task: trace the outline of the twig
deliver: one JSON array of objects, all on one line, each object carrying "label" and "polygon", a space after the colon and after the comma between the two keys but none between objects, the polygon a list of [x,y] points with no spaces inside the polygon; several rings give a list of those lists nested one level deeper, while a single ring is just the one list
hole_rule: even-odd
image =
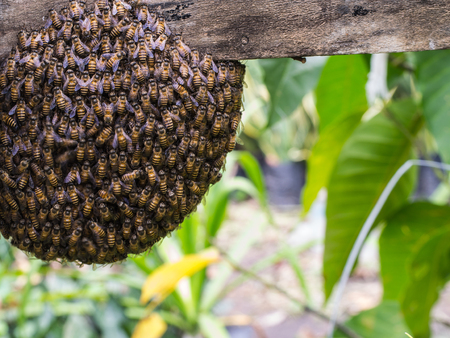
[{"label": "twig", "polygon": [[[301,308],[306,312],[312,314],[321,319],[327,322],[331,319],[325,314],[309,306],[304,304],[286,291],[277,285],[265,280],[256,274],[249,270],[244,268],[238,264],[234,262],[224,250],[215,245],[215,246],[228,263],[230,264],[233,269],[249,276],[260,283],[266,288],[275,290],[293,302]],[[341,323],[336,323],[336,327],[345,335],[350,338],[361,338],[358,334],[343,324]]]}]

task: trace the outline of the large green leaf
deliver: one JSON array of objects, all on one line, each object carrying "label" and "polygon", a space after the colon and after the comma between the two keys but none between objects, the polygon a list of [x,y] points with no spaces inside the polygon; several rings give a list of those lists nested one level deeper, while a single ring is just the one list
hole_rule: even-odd
[{"label": "large green leaf", "polygon": [[[388,108],[390,112],[389,118],[383,115],[378,115],[357,127],[344,146],[331,176],[328,188],[328,198],[326,214],[327,222],[325,241],[324,264],[325,290],[326,298],[330,295],[334,285],[339,278],[352,247],[364,223],[377,201],[386,185],[401,165],[410,157],[411,147],[410,138],[404,134],[404,130],[399,130],[399,123],[413,135],[417,132],[422,123],[416,107],[410,100],[403,100],[391,104]],[[380,215],[380,219],[399,207],[407,198],[413,188],[413,179],[411,172],[402,178],[391,194]]]},{"label": "large green leaf", "polygon": [[386,225],[380,237],[380,254],[381,272],[384,290],[384,299],[398,300],[402,300],[407,285],[409,280],[408,269],[408,265],[412,257],[413,253],[417,251],[419,243],[432,232],[438,228],[446,225],[450,225],[450,206],[440,206],[425,202],[417,202],[406,205],[391,217],[387,219]]},{"label": "large green leaf", "polygon": [[335,165],[342,148],[345,142],[352,133],[359,123],[361,116],[358,114],[353,114],[333,123],[325,128],[320,134],[318,142],[315,145],[307,162],[307,176],[306,185],[303,194],[303,213],[306,214],[309,210],[317,195],[320,189],[328,185],[329,178]]},{"label": "large green leaf", "polygon": [[431,308],[439,296],[439,292],[449,278],[450,274],[450,225],[436,230],[418,251],[412,262],[410,273],[410,280],[407,287],[402,307],[406,322],[411,329],[412,333],[415,338],[427,338],[430,336],[429,321],[429,316]]},{"label": "large green leaf", "polygon": [[439,151],[445,162],[450,162],[450,128],[450,81],[448,81],[450,74],[450,65],[449,61],[450,55],[450,50],[441,50],[437,51],[430,51],[415,53],[415,58],[417,65],[417,79],[418,87],[423,96],[423,113],[428,127],[438,144]]},{"label": "large green leaf", "polygon": [[[374,308],[369,310],[363,311],[357,315],[349,319],[346,323],[347,326],[362,337],[367,338],[379,338],[383,337],[396,338],[406,338],[405,332],[406,330],[406,326],[401,312],[399,303],[395,301],[383,301],[381,304]],[[336,332],[334,336],[336,338],[343,338],[348,336],[340,333]]]},{"label": "large green leaf", "polygon": [[298,107],[302,100],[303,96],[315,88],[326,58],[309,58],[305,65],[292,59],[268,59],[259,61],[264,73],[263,80],[270,94],[270,99],[267,128],[269,128],[282,119],[290,115]]},{"label": "large green leaf", "polygon": [[367,75],[369,70],[362,55],[345,55],[341,56],[334,56],[329,58],[322,72],[316,91],[317,102],[316,106],[320,119],[320,129],[323,130],[334,121],[346,116],[354,114],[362,115],[367,109],[367,102],[366,98],[365,85],[367,81]]}]

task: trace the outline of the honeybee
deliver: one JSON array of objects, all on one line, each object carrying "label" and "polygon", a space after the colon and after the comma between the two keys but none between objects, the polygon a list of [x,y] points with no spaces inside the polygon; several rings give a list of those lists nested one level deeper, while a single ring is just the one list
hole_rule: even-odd
[{"label": "honeybee", "polygon": [[135,170],[129,173],[123,175],[121,179],[122,179],[123,182],[127,182],[135,180],[139,178],[142,174],[142,170],[138,169],[140,170]]},{"label": "honeybee", "polygon": [[8,173],[0,169],[0,180],[6,185],[10,188],[15,189],[17,188],[17,185],[15,181],[10,177]]},{"label": "honeybee", "polygon": [[58,249],[54,246],[52,245],[49,250],[45,254],[45,260],[47,261],[51,261],[55,259],[57,254],[58,254]]},{"label": "honeybee", "polygon": [[10,116],[16,114],[17,118],[17,119],[20,123],[24,123],[24,122],[28,113],[30,116],[32,113],[31,109],[26,105],[24,99],[20,98],[19,98],[15,106],[8,113]]},{"label": "honeybee", "polygon": [[159,192],[157,192],[151,200],[149,204],[148,202],[147,209],[150,213],[151,212],[156,209],[158,205],[162,198],[162,194]]},{"label": "honeybee", "polygon": [[163,195],[166,195],[167,191],[167,180],[165,172],[162,170],[161,169],[158,173],[159,179],[159,189]]},{"label": "honeybee", "polygon": [[114,85],[112,73],[108,70],[103,74],[103,76],[99,84],[99,92],[102,93],[108,94],[113,90],[115,89],[115,85]]},{"label": "honeybee", "polygon": [[191,53],[191,49],[182,41],[181,36],[182,35],[177,34],[174,39],[174,42],[177,49],[182,58]]},{"label": "honeybee", "polygon": [[113,142],[113,148],[117,149],[118,146],[120,150],[124,150],[126,149],[128,144],[132,142],[130,137],[126,134],[122,127],[121,128],[118,124],[116,127],[115,134]]},{"label": "honeybee", "polygon": [[30,182],[30,187],[34,188],[34,184],[33,183],[32,178],[30,178],[30,174],[29,170],[25,170],[17,180],[16,182],[17,184],[18,189],[23,190]]},{"label": "honeybee", "polygon": [[179,157],[184,158],[190,142],[190,137],[188,136],[184,136],[181,141],[178,147],[178,156],[181,156]]},{"label": "honeybee", "polygon": [[[120,200],[117,204],[120,210],[120,212],[130,219],[134,217],[134,213],[128,205],[128,204],[125,203],[121,201]],[[126,222],[124,225],[124,229],[125,231],[125,226]],[[125,235],[124,237],[126,238]]]},{"label": "honeybee", "polygon": [[54,9],[50,9],[49,12],[49,18],[45,26],[46,29],[50,27],[53,23],[53,25],[57,30],[61,29],[63,24],[62,23],[61,21],[62,19],[58,13]]},{"label": "honeybee", "polygon": [[91,162],[95,161],[98,152],[97,150],[94,142],[93,139],[88,139],[87,145],[86,148],[86,156],[88,161]]},{"label": "honeybee", "polygon": [[85,238],[82,239],[82,244],[87,253],[92,256],[96,256],[97,252],[96,248],[93,243],[89,239]]},{"label": "honeybee", "polygon": [[174,146],[171,146],[169,150],[169,154],[166,161],[167,161],[167,165],[169,168],[173,168],[175,165],[177,157],[177,147],[173,145]]},{"label": "honeybee", "polygon": [[72,220],[73,222],[72,215],[72,210],[70,206],[67,206],[65,210],[62,217],[62,223],[63,227],[67,230],[70,230],[72,227]]},{"label": "honeybee", "polygon": [[128,168],[127,161],[127,157],[124,151],[119,154],[119,163],[118,172],[120,176],[124,175]]},{"label": "honeybee", "polygon": [[98,34],[99,30],[99,24],[97,16],[94,12],[90,12],[86,17],[83,23],[83,25],[88,32],[90,32],[91,35],[95,36]]},{"label": "honeybee", "polygon": [[199,66],[201,70],[204,74],[206,74],[211,70],[212,70],[216,73],[218,73],[218,69],[213,60],[212,61],[212,56],[210,53],[206,53],[203,59],[200,63]]},{"label": "honeybee", "polygon": [[82,229],[83,228],[79,227],[77,228],[76,228],[70,237],[68,243],[69,246],[71,247],[75,246],[81,237],[82,233]]},{"label": "honeybee", "polygon": [[95,200],[95,196],[94,194],[90,194],[86,200],[82,209],[83,216],[87,218],[91,213],[93,209]]},{"label": "honeybee", "polygon": [[43,43],[42,38],[41,40],[41,35],[38,30],[33,30],[30,35],[25,44],[25,46],[31,48],[29,49],[33,51],[37,49],[38,49],[39,45],[42,45]]},{"label": "honeybee", "polygon": [[[155,44],[154,42],[155,49],[159,49],[160,51],[164,51],[166,42],[167,42],[168,38],[168,36],[164,33],[160,35],[159,36],[155,42]],[[180,54],[182,54],[181,51]],[[183,56],[184,58],[184,55]]]},{"label": "honeybee", "polygon": [[[105,0],[101,0],[96,3],[96,7],[97,5],[99,9],[99,11],[101,11],[103,23],[102,29],[104,32],[108,32],[112,29],[114,21],[116,20],[112,18],[108,5],[104,2],[108,2]],[[101,6],[105,3],[104,7],[102,9]]]},{"label": "honeybee", "polygon": [[157,222],[161,221],[164,216],[165,216],[166,212],[166,207],[165,203],[161,202],[158,207],[156,211],[156,214],[154,218]]},{"label": "honeybee", "polygon": [[[114,73],[116,72],[119,66],[120,62],[124,56],[124,53],[120,51],[111,55],[106,64],[106,67],[112,71]],[[116,83],[115,82],[117,88],[118,87]],[[116,76],[117,78],[117,73]]]},{"label": "honeybee", "polygon": [[63,26],[58,32],[57,37],[64,37],[62,38],[66,41],[69,41],[72,35],[73,21],[70,19],[66,19]]},{"label": "honeybee", "polygon": [[120,18],[123,18],[125,15],[126,11],[131,9],[132,8],[129,4],[124,2],[121,0],[114,0],[113,3],[112,15],[116,15]]}]

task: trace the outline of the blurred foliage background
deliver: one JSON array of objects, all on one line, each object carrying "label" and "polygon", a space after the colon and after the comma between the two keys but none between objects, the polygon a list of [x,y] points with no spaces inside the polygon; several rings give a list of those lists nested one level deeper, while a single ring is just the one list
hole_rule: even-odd
[{"label": "blurred foliage background", "polygon": [[[287,237],[280,236],[276,253],[259,259],[245,270],[239,265],[260,234],[269,229],[278,229],[273,217],[265,181],[265,167],[290,162],[307,162],[306,184],[298,199],[303,206],[299,218],[307,216],[319,192],[323,189],[327,190],[326,221],[323,261],[324,297],[329,300],[360,229],[389,180],[403,163],[411,158],[438,159],[450,164],[450,88],[448,59],[450,50],[382,55],[357,55],[308,58],[306,65],[292,59],[246,61],[247,68],[243,123],[240,137],[244,143],[228,158],[223,180],[210,190],[205,202],[194,215],[184,221],[180,229],[149,253],[112,266],[100,267],[79,267],[30,259],[0,239],[0,337],[57,337],[70,338],[105,337],[112,338],[135,337],[230,337],[215,308],[227,294],[246,280],[254,279],[268,288],[273,288],[295,303],[297,313],[307,312],[326,320],[326,310],[311,301],[310,288],[298,260],[299,253],[307,248],[288,243]],[[450,275],[450,189],[447,173],[435,170],[433,176],[438,184],[421,188],[421,169],[409,171],[399,182],[379,216],[375,226],[381,233],[379,240],[380,276],[384,292],[381,304],[344,320],[334,337],[405,337],[406,330],[415,338],[431,337],[430,313]],[[231,211],[230,204],[252,198],[259,204],[264,216],[241,226],[238,236],[225,252],[216,244]],[[296,277],[301,300],[292,296],[291,292],[258,277],[259,270],[286,260]],[[216,258],[208,260],[204,253],[217,246]],[[214,263],[214,277],[203,267]],[[182,271],[174,263],[181,260],[186,269]],[[295,178],[285,177],[286,183]]]}]

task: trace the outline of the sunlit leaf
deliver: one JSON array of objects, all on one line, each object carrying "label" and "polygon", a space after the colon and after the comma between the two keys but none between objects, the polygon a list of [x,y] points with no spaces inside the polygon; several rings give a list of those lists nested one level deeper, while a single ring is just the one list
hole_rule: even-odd
[{"label": "sunlit leaf", "polygon": [[412,261],[410,272],[410,279],[406,290],[402,307],[405,319],[415,338],[426,338],[430,336],[429,320],[431,309],[437,299],[442,288],[448,280],[450,275],[450,226],[440,228],[431,234],[428,241],[425,242],[418,251]]},{"label": "sunlit leaf", "polygon": [[294,110],[298,107],[302,100],[303,96],[315,88],[326,58],[309,58],[305,65],[292,59],[276,59],[258,60],[264,72],[263,80],[270,94],[270,104],[267,128],[269,128],[282,119],[291,115]]},{"label": "sunlit leaf", "polygon": [[356,114],[360,116],[367,110],[367,104],[365,86],[369,69],[362,55],[343,55],[341,56],[334,56],[329,58],[322,72],[316,91],[316,95],[317,101],[316,106],[320,119],[320,127],[321,131],[334,121],[341,119],[345,116]]},{"label": "sunlit leaf", "polygon": [[440,50],[438,51],[427,51],[414,54],[417,65],[417,87],[422,92],[423,98],[423,112],[428,128],[436,140],[439,152],[442,156],[445,162],[450,162],[450,116],[449,112],[450,108],[450,83],[448,79],[450,75],[450,67],[448,67],[448,62],[450,55],[450,50]]},{"label": "sunlit leaf", "polygon": [[380,237],[380,262],[384,293],[383,299],[402,300],[409,280],[408,268],[408,264],[414,252],[416,252],[421,241],[436,229],[443,226],[450,224],[450,207],[434,205],[427,202],[418,202],[409,204],[402,208],[386,221],[386,225]]},{"label": "sunlit leaf", "polygon": [[210,248],[196,254],[186,255],[179,261],[175,263],[167,263],[156,269],[147,279],[142,289],[141,302],[144,303],[151,301],[151,307],[155,306],[165,299],[176,287],[178,283],[183,277],[187,277],[204,268],[210,264],[218,261],[220,258],[218,251],[214,248]]},{"label": "sunlit leaf", "polygon": [[[345,324],[356,333],[360,336],[366,338],[379,338],[383,337],[396,338],[404,338],[404,333],[407,328],[402,315],[399,303],[395,301],[384,301],[379,305],[372,309],[364,311],[349,319]],[[333,336],[337,338],[349,337],[338,332]]]},{"label": "sunlit leaf", "polygon": [[165,333],[167,329],[167,325],[160,315],[156,313],[152,313],[147,317],[139,321],[133,333],[132,338],[160,338]]},{"label": "sunlit leaf", "polygon": [[357,114],[353,114],[333,123],[325,128],[320,134],[318,142],[315,145],[307,162],[307,174],[306,185],[303,194],[303,213],[306,214],[309,210],[317,195],[321,188],[328,186],[330,176],[338,158],[341,150],[345,142],[352,133],[359,123],[361,117]]},{"label": "sunlit leaf", "polygon": [[199,322],[199,326],[201,332],[205,338],[229,338],[229,335],[225,327],[218,318],[210,314],[200,314]]},{"label": "sunlit leaf", "polygon": [[[422,123],[416,107],[410,100],[402,100],[394,103],[388,107],[391,118],[382,115],[378,115],[366,122],[359,125],[343,147],[329,182],[328,189],[328,198],[326,214],[327,218],[323,272],[325,279],[325,290],[326,298],[330,295],[334,285],[339,278],[352,247],[364,223],[377,201],[386,185],[400,166],[410,158],[411,148],[410,138],[400,129],[399,124],[412,135],[416,134]],[[413,171],[410,171],[398,182],[381,212],[379,218],[380,219],[401,206],[409,195],[413,187]]]}]

